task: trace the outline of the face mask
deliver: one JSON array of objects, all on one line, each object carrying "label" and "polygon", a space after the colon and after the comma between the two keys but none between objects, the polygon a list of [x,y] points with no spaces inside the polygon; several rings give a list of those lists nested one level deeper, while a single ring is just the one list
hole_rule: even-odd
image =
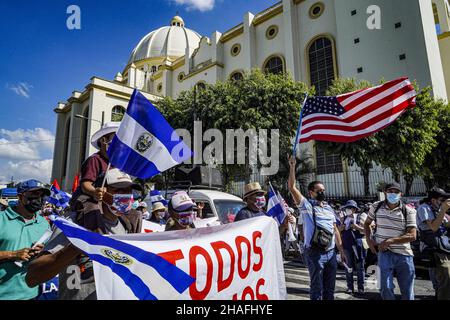
[{"label": "face mask", "polygon": [[139,201],[135,201],[134,203],[133,201],[132,208],[132,209],[136,210],[137,209],[139,205]]},{"label": "face mask", "polygon": [[34,213],[42,209],[43,201],[43,197],[33,198],[29,197],[31,198],[26,198],[28,202],[28,204],[24,205],[25,209],[30,213]]},{"label": "face mask", "polygon": [[353,214],[353,211],[350,209],[345,209],[345,212],[346,216],[349,216]]},{"label": "face mask", "polygon": [[193,212],[188,212],[190,213],[178,213],[180,217],[178,219],[179,224],[185,226],[189,225],[193,223]]},{"label": "face mask", "polygon": [[165,212],[157,212],[157,217],[158,215],[159,219],[163,219],[165,216]]},{"label": "face mask", "polygon": [[391,204],[396,204],[400,201],[401,197],[401,195],[400,193],[396,194],[398,193],[387,193],[387,201]]},{"label": "face mask", "polygon": [[320,192],[317,192],[316,200],[319,201],[319,202],[324,201],[325,197],[325,193],[322,191],[318,191]]},{"label": "face mask", "polygon": [[261,209],[265,207],[266,203],[265,197],[261,196],[260,197],[256,197],[255,202],[255,206],[259,209]]},{"label": "face mask", "polygon": [[133,199],[133,195],[131,194],[114,194],[113,197],[112,205],[107,204],[112,213],[117,214],[128,214],[129,212],[132,208]]}]

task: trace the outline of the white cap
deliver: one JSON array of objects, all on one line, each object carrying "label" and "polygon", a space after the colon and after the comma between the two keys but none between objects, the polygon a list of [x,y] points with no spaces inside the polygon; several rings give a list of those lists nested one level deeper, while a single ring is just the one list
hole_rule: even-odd
[{"label": "white cap", "polygon": [[93,135],[91,139],[91,145],[98,150],[100,149],[98,145],[98,140],[102,137],[111,133],[116,133],[120,125],[120,122],[108,122],[103,125],[103,127],[93,134]]},{"label": "white cap", "polygon": [[138,207],[148,208],[147,207],[147,203],[143,201],[139,203]]},{"label": "white cap", "polygon": [[133,187],[133,189],[141,190],[141,186],[140,186],[132,181],[131,177],[117,168],[109,169],[106,175],[106,184],[112,186],[119,188],[125,188],[131,186]]},{"label": "white cap", "polygon": [[193,201],[185,191],[178,191],[173,194],[173,195],[169,203],[169,208],[173,209],[175,211],[180,212],[189,209],[193,208],[195,204]]}]

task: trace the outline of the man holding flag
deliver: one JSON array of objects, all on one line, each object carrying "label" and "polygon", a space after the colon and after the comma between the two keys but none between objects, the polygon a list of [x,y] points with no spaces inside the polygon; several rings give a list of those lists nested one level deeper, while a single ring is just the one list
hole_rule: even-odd
[{"label": "man holding flag", "polygon": [[[43,249],[43,253],[36,259],[32,261],[29,267],[26,279],[28,286],[33,287],[51,279],[59,273],[59,299],[68,300],[89,300],[96,299],[95,282],[94,282],[92,261],[77,248],[71,244],[66,236],[60,229],[56,228],[50,240]],[[138,184],[133,183],[130,176],[115,168],[108,171],[105,178],[106,190],[99,207],[100,212],[94,215],[99,219],[97,222],[98,228],[94,231],[103,234],[125,234],[139,232],[134,230],[127,217],[131,210],[131,205],[133,201],[132,191],[142,189]],[[83,226],[82,221],[76,219],[76,212],[71,212],[67,220],[79,223]]]},{"label": "man holding flag", "polygon": [[311,182],[308,187],[309,199],[305,198],[297,188],[295,178],[295,169],[296,161],[294,155],[289,158],[290,173],[289,174],[288,186],[295,203],[300,209],[300,214],[303,215],[303,227],[304,235],[305,255],[311,283],[310,286],[310,300],[334,300],[334,296],[337,267],[337,260],[335,246],[337,246],[341,256],[342,262],[346,262],[344,251],[339,231],[336,226],[336,220],[334,211],[325,201],[325,187],[322,182],[318,181]]}]

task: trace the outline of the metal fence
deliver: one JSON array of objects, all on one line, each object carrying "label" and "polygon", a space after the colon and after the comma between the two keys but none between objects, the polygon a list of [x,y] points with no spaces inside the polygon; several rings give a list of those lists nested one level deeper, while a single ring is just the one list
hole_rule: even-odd
[{"label": "metal fence", "polygon": [[[325,185],[327,196],[331,198],[340,199],[345,199],[354,198],[371,200],[377,198],[379,190],[383,188],[384,184],[394,181],[394,177],[391,171],[387,170],[371,170],[369,173],[369,191],[366,195],[365,191],[364,180],[363,176],[359,170],[347,171],[328,174],[318,174],[314,172],[297,176],[297,186],[303,194],[307,194],[307,187],[308,183],[315,180],[319,180]],[[416,177],[410,187],[408,196],[425,196],[427,188],[424,181],[421,177]],[[233,180],[229,185],[228,192],[236,195],[242,197],[244,193],[244,188],[246,179],[242,176],[235,176]],[[250,178],[246,181],[259,182],[263,188],[269,180],[272,181],[278,177],[272,176],[264,176],[258,173],[250,174]],[[287,176],[283,182],[277,186],[287,192]],[[407,183],[402,176],[400,182],[403,192],[406,192]]]}]

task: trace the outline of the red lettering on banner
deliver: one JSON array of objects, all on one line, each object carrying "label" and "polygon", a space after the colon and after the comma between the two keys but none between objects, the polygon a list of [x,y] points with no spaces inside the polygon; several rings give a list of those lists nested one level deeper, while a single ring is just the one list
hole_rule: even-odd
[{"label": "red lettering on banner", "polygon": [[254,253],[260,257],[259,262],[258,264],[254,264],[253,267],[253,271],[257,272],[257,271],[261,270],[263,263],[263,257],[262,248],[258,246],[257,247],[256,241],[257,239],[262,237],[262,233],[260,231],[256,231],[254,232],[253,233],[253,249]]},{"label": "red lettering on banner", "polygon": [[201,247],[197,246],[193,246],[190,250],[189,255],[189,260],[190,272],[190,276],[196,279],[197,273],[197,264],[196,259],[198,255],[203,256],[206,262],[207,271],[205,288],[203,290],[199,291],[196,286],[196,282],[192,283],[192,284],[189,288],[189,292],[192,299],[197,300],[203,300],[208,294],[211,288],[212,283],[213,265],[212,260],[210,256],[206,250]]},{"label": "red lettering on banner", "polygon": [[254,300],[254,293],[251,287],[249,286],[247,286],[243,291],[242,296],[242,300],[246,300],[246,296],[249,295],[250,295],[250,299],[248,300]]},{"label": "red lettering on banner", "polygon": [[174,265],[176,265],[176,261],[180,260],[184,258],[184,256],[181,250],[177,249],[179,250],[167,251],[169,252],[159,253],[158,256],[159,256],[166,260],[170,263]]},{"label": "red lettering on banner", "polygon": [[[248,239],[242,236],[238,236],[237,238],[236,236],[235,243],[237,248],[238,256],[238,270],[239,276],[243,279],[245,279],[248,275],[250,270],[251,264],[251,247],[250,243]],[[247,266],[245,270],[242,268],[243,258],[242,260],[243,256],[241,245],[243,243],[245,243],[247,247]]]},{"label": "red lettering on banner", "polygon": [[259,300],[269,300],[268,296],[265,294],[261,294],[260,291],[260,287],[264,285],[265,284],[265,280],[262,278],[261,278],[257,281],[256,290],[256,299]]},{"label": "red lettering on banner", "polygon": [[[218,293],[230,286],[232,282],[234,274],[235,262],[235,255],[232,248],[228,244],[223,241],[219,241],[211,243],[212,248],[213,248],[218,261],[218,277],[217,281]],[[224,264],[222,256],[219,249],[225,249],[230,256],[230,270],[229,275],[227,279],[223,279],[224,269]]]}]

